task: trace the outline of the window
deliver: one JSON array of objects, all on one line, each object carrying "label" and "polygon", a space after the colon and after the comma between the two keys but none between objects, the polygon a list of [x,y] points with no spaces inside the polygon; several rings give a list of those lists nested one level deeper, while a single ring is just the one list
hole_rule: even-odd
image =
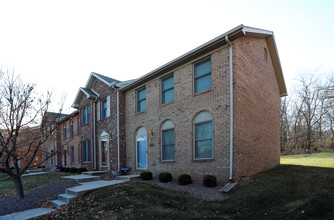
[{"label": "window", "polygon": [[71,133],[71,138],[75,137],[74,136],[74,129],[73,120],[71,120],[71,129],[70,127],[71,131],[70,130]]},{"label": "window", "polygon": [[210,58],[199,62],[194,65],[194,77],[195,81],[194,85],[195,93],[197,93],[211,88],[211,60]]},{"label": "window", "polygon": [[84,125],[90,122],[90,105],[87,106],[82,109],[82,124]]},{"label": "window", "polygon": [[162,155],[162,161],[171,161],[175,160],[175,134],[174,127],[175,127],[174,123],[170,120],[168,120],[162,125],[161,129],[162,145],[161,144],[162,150],[161,149]]},{"label": "window", "polygon": [[90,141],[86,141],[82,142],[82,155],[83,153],[82,159],[83,163],[86,163],[91,162],[91,150]]},{"label": "window", "polygon": [[97,105],[97,120],[99,121],[101,116],[101,118],[102,120],[110,116],[110,96],[107,96],[106,99],[103,100],[98,102]]},{"label": "window", "polygon": [[67,138],[67,130],[66,125],[65,123],[63,131],[64,139],[65,141]]},{"label": "window", "polygon": [[208,112],[201,112],[201,113],[197,115],[194,121],[194,125],[195,135],[194,139],[195,145],[195,150],[194,148],[195,154],[195,159],[210,159],[213,157],[212,150],[212,115]]},{"label": "window", "polygon": [[174,84],[173,73],[172,75],[165,77],[167,78],[162,79],[162,104],[164,104],[170,102],[174,100]]},{"label": "window", "polygon": [[71,164],[74,164],[75,162],[75,155],[74,146],[72,146],[71,149]]},{"label": "window", "polygon": [[145,87],[137,91],[137,112],[141,112],[146,110],[146,89]]}]

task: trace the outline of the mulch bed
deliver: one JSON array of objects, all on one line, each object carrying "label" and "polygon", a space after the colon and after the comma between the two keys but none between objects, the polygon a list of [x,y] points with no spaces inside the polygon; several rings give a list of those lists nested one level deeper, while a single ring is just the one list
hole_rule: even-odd
[{"label": "mulch bed", "polygon": [[58,199],[58,194],[65,193],[65,189],[71,187],[78,185],[78,184],[71,180],[60,180],[58,181],[43,185],[27,191],[25,191],[25,196],[22,200],[17,199],[15,195],[8,197],[4,198],[0,198],[0,216],[35,208],[44,207],[50,207],[49,201],[52,200]]},{"label": "mulch bed", "polygon": [[219,181],[215,187],[205,187],[202,180],[192,180],[192,184],[186,185],[179,185],[177,179],[173,179],[171,182],[167,183],[159,182],[158,178],[154,178],[151,180],[143,181],[143,180],[139,178],[135,180],[138,182],[142,182],[150,184],[154,184],[167,188],[174,190],[188,192],[193,195],[199,198],[206,200],[223,200],[227,198],[227,196],[222,193],[218,191],[228,182],[226,181]]}]

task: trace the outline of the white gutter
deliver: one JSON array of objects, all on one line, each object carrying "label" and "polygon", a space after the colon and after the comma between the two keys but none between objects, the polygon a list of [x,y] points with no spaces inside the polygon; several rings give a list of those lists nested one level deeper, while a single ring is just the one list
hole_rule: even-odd
[{"label": "white gutter", "polygon": [[229,180],[231,181],[233,178],[233,57],[232,44],[229,39],[227,34],[225,37],[226,42],[229,44],[229,67],[230,75],[229,73],[230,79],[230,163]]},{"label": "white gutter", "polygon": [[120,170],[120,142],[119,138],[120,140],[119,124],[119,90],[117,90],[117,150],[118,154],[117,152],[118,156],[118,173]]}]

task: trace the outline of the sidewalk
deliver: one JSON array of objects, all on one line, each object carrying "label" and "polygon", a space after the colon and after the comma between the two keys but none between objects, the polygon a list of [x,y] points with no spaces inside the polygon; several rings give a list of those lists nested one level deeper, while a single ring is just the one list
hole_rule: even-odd
[{"label": "sidewalk", "polygon": [[56,209],[44,208],[35,208],[37,209],[32,209],[20,212],[9,214],[4,216],[0,216],[0,220],[24,220],[32,218],[39,216],[44,215],[55,210]]}]

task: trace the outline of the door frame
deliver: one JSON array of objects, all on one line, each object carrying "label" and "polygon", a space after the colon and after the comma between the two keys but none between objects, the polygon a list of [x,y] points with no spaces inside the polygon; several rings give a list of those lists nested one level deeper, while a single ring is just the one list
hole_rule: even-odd
[{"label": "door frame", "polygon": [[[99,170],[102,170],[102,168],[107,167],[108,169],[109,172],[111,168],[110,163],[110,147],[109,143],[110,137],[109,133],[108,133],[105,131],[103,131],[99,137]],[[107,154],[107,162],[106,160],[107,166],[102,166],[102,142],[106,142]]]}]

